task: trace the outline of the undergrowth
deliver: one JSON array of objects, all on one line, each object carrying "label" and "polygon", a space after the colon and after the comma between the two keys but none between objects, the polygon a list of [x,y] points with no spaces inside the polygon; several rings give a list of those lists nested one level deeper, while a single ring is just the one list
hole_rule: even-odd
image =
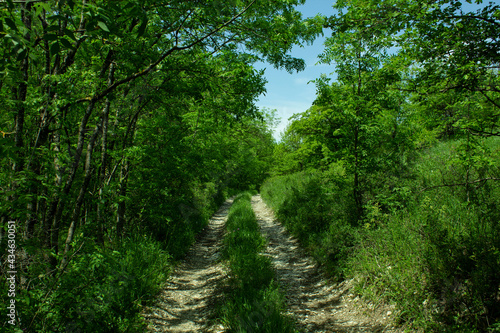
[{"label": "undergrowth", "polygon": [[293,320],[283,314],[285,307],[283,296],[275,279],[275,272],[269,258],[259,253],[266,247],[266,242],[260,233],[260,229],[251,205],[251,195],[248,191],[236,197],[230,209],[226,225],[227,233],[223,241],[223,258],[227,260],[230,270],[230,276],[226,292],[224,296],[224,302],[219,309],[219,317],[224,327],[230,332],[295,332]]},{"label": "undergrowth", "polygon": [[[16,307],[20,324],[13,330],[21,332],[145,332],[145,323],[140,314],[141,308],[153,300],[167,279],[175,261],[183,256],[192,244],[196,235],[207,223],[210,216],[224,199],[224,194],[218,194],[213,185],[209,184],[195,184],[191,198],[178,202],[170,203],[171,207],[164,203],[154,211],[144,212],[137,215],[148,228],[135,226],[121,239],[108,239],[103,246],[90,237],[93,231],[91,226],[84,225],[73,241],[74,252],[66,268],[53,270],[46,259],[47,253],[42,252],[43,246],[33,240],[18,239],[18,248],[23,250],[17,254],[18,267],[16,295]],[[8,294],[8,286],[5,279],[0,285],[0,291],[4,297]],[[6,308],[1,308],[0,314],[3,318],[7,318]],[[4,320],[5,326],[0,326],[0,332],[11,328]],[[154,215],[161,210],[163,215]]]},{"label": "undergrowth", "polygon": [[145,326],[140,314],[140,307],[157,294],[167,278],[171,268],[170,257],[158,243],[147,237],[136,237],[124,240],[115,250],[105,249],[90,245],[80,248],[81,254],[74,257],[64,271],[60,271],[54,276],[47,273],[47,268],[41,265],[32,264],[28,267],[30,275],[38,278],[26,282],[37,287],[18,289],[16,296],[16,304],[25,332],[144,332]]},{"label": "undergrowth", "polygon": [[326,271],[331,277],[342,278],[344,271],[345,261],[354,246],[354,230],[349,221],[349,208],[351,208],[346,183],[342,180],[335,182],[327,182],[324,174],[317,171],[310,171],[271,178],[262,187],[261,194],[266,203],[273,209],[277,217],[285,226],[315,258],[320,264],[326,267]]}]

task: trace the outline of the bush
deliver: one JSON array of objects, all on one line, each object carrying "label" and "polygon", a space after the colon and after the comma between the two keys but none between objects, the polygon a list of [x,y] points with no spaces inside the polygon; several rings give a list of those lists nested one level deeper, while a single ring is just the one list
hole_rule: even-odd
[{"label": "bush", "polygon": [[274,177],[266,181],[261,189],[262,197],[271,208],[275,211],[278,218],[294,236],[298,238],[302,245],[307,248],[319,263],[323,265],[329,275],[339,278],[343,276],[343,267],[353,246],[355,229],[351,225],[351,217],[352,203],[348,194],[349,190],[343,177],[343,173],[337,170],[325,173],[315,172],[302,172],[290,175]]},{"label": "bush", "polygon": [[[415,166],[416,176],[412,184],[413,194],[405,209],[382,216],[363,233],[354,255],[350,260],[348,276],[356,277],[358,290],[365,295],[385,298],[398,306],[400,320],[427,331],[483,331],[500,318],[500,242],[499,209],[491,203],[500,198],[499,187],[496,183],[484,183],[479,186],[468,186],[466,175],[470,181],[480,178],[484,167],[483,160],[492,158],[496,153],[490,153],[480,158],[477,164],[463,164],[464,141],[449,141],[423,152],[421,158]],[[490,164],[488,173],[493,176],[498,170],[497,162]],[[494,139],[484,144],[495,152]]]},{"label": "bush", "polygon": [[500,138],[448,141],[421,152],[415,163],[403,172],[384,178],[380,173],[374,173],[364,197],[365,204],[363,218],[355,222],[350,213],[353,209],[349,179],[345,177],[341,163],[334,163],[326,172],[304,172],[271,178],[262,186],[262,197],[277,214],[279,219],[310,251],[329,273],[337,277],[353,278],[357,292],[377,302],[386,301],[396,305],[399,320],[413,328],[428,331],[473,332],[497,330],[500,319],[500,220],[500,183],[494,179],[500,179]]},{"label": "bush", "polygon": [[157,185],[144,181],[151,186],[166,186],[161,190],[143,189],[144,183],[138,182],[141,184],[132,197],[136,199],[130,201],[129,213],[134,219],[130,224],[128,235],[146,234],[164,245],[164,249],[176,260],[182,258],[193,243],[197,234],[206,227],[211,216],[225,200],[225,188],[218,186],[212,182],[193,181],[184,186],[177,188],[168,187],[163,183]]},{"label": "bush", "polygon": [[143,332],[145,327],[140,313],[140,305],[156,295],[170,272],[169,255],[161,249],[159,244],[148,238],[141,237],[134,239],[128,239],[117,251],[105,250],[99,248],[85,249],[86,253],[74,257],[62,274],[54,277],[43,274],[40,265],[31,267],[32,270],[38,270],[39,281],[29,290],[20,290],[19,297],[23,327],[28,332],[41,332],[67,331],[76,332]]}]

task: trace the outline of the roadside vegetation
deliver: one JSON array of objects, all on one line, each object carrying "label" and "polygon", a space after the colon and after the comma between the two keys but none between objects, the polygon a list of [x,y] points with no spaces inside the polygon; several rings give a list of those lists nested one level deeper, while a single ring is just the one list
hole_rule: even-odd
[{"label": "roadside vegetation", "polygon": [[[384,301],[396,305],[398,322],[423,331],[472,331],[496,330],[499,316],[500,229],[498,223],[500,211],[496,203],[500,197],[500,184],[494,183],[476,185],[468,191],[465,185],[447,186],[463,181],[459,159],[462,140],[451,140],[420,151],[410,169],[411,177],[401,178],[390,192],[385,193],[381,190],[384,184],[380,183],[375,192],[380,196],[366,201],[363,218],[354,220],[351,215],[354,205],[352,198],[349,177],[343,173],[332,176],[332,172],[307,171],[271,178],[262,186],[262,197],[275,211],[279,220],[295,235],[334,279],[353,279],[357,292],[376,302]],[[483,140],[490,153],[481,156],[490,160],[487,172],[500,177],[500,140],[496,138]]]},{"label": "roadside vegetation", "polygon": [[223,241],[223,258],[227,261],[229,269],[229,278],[225,287],[224,301],[219,310],[219,317],[222,324],[229,332],[295,332],[293,320],[284,314],[285,310],[284,297],[276,280],[275,271],[269,258],[261,253],[266,248],[266,241],[261,234],[251,203],[251,192],[244,192],[236,197],[230,209],[226,225],[227,233]]}]

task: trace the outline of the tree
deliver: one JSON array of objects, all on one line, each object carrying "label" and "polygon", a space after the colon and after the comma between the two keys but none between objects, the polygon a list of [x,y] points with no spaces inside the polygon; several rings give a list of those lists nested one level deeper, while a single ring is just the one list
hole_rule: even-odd
[{"label": "tree", "polygon": [[[497,67],[500,60],[498,50],[498,35],[500,31],[500,22],[498,18],[500,7],[493,2],[469,11],[463,2],[454,0],[424,1],[399,0],[395,1],[339,1],[336,6],[340,14],[330,17],[329,24],[336,33],[356,29],[360,35],[367,36],[386,48],[392,47],[393,52],[397,54],[395,61],[401,69],[412,69],[414,72],[407,88],[423,96],[452,90],[474,92],[478,92],[486,102],[498,108],[498,92]],[[482,4],[482,0],[475,3]]]},{"label": "tree", "polygon": [[[368,175],[378,170],[384,162],[382,156],[389,156],[395,147],[390,147],[399,135],[398,128],[402,123],[404,109],[400,108],[405,96],[396,89],[403,76],[391,63],[391,58],[385,54],[385,44],[367,34],[359,27],[338,25],[325,43],[325,51],[320,56],[320,61],[329,64],[334,63],[338,82],[329,86],[326,76],[316,80],[318,95],[314,103],[319,117],[326,120],[326,133],[322,135],[329,143],[329,149],[339,158],[344,160],[353,176],[353,196],[357,219],[363,216],[363,195],[367,188]],[[389,128],[384,128],[387,120],[392,123]],[[388,130],[383,133],[382,128]]]},{"label": "tree", "polygon": [[[93,164],[99,159],[108,165],[109,148],[120,144],[125,150],[132,142],[138,122],[151,100],[151,95],[162,89],[174,86],[181,68],[196,71],[197,64],[213,56],[234,54],[233,60],[237,61],[237,46],[242,44],[249,60],[258,54],[275,65],[290,70],[303,68],[303,61],[290,57],[287,52],[293,45],[302,41],[311,41],[320,29],[319,22],[299,20],[301,15],[292,8],[297,2],[280,1],[271,5],[255,0],[246,2],[236,1],[231,5],[217,1],[212,1],[202,6],[194,2],[89,2],[48,2],[19,4],[15,2],[4,2],[1,21],[4,28],[2,69],[6,73],[2,85],[3,95],[12,120],[4,132],[10,134],[4,140],[14,142],[17,157],[11,161],[15,180],[22,171],[28,175],[18,186],[37,184],[24,199],[14,200],[21,205],[15,211],[27,213],[22,219],[27,221],[27,229],[32,230],[35,224],[41,224],[45,234],[45,244],[55,253],[59,253],[59,241],[62,219],[70,207],[74,207],[66,243],[71,243],[73,230],[78,221],[85,196],[97,169]],[[254,110],[250,105],[255,94],[251,92],[234,98],[240,107],[229,107],[229,112],[238,117]],[[116,134],[109,136],[109,120],[114,111],[115,117],[113,126],[117,131],[125,121],[124,143],[110,142],[119,139]],[[126,182],[127,158],[115,158],[122,165],[108,176],[122,175],[122,182]],[[120,98],[131,100],[136,110],[129,113],[119,109]],[[48,181],[41,185],[38,179],[48,173],[55,175],[55,182]],[[200,87],[194,94],[203,94],[213,88],[199,81]],[[102,144],[101,155],[93,154],[100,139]],[[206,65],[198,70],[207,71],[211,65]],[[194,96],[190,97],[195,103],[201,96]],[[79,174],[83,162],[83,174]],[[248,84],[260,85],[257,81]]]}]

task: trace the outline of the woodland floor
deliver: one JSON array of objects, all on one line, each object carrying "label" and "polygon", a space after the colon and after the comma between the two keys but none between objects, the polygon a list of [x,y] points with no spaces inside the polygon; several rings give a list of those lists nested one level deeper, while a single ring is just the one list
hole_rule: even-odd
[{"label": "woodland floor", "polygon": [[[376,306],[362,300],[350,291],[351,281],[345,281],[339,284],[329,284],[316,265],[313,259],[303,251],[296,240],[288,234],[275,218],[272,212],[265,204],[258,194],[252,198],[252,205],[263,234],[269,241],[265,254],[271,257],[287,302],[288,313],[296,319],[298,330],[304,332],[401,332],[391,326],[392,309],[386,306]],[[143,314],[148,324],[148,332],[223,332],[223,328],[210,320],[214,307],[221,298],[219,285],[227,277],[225,265],[219,260],[219,252],[224,232],[224,225],[232,201],[228,200],[212,218],[209,225],[189,252],[183,262],[178,266],[154,305],[144,309]]]}]

